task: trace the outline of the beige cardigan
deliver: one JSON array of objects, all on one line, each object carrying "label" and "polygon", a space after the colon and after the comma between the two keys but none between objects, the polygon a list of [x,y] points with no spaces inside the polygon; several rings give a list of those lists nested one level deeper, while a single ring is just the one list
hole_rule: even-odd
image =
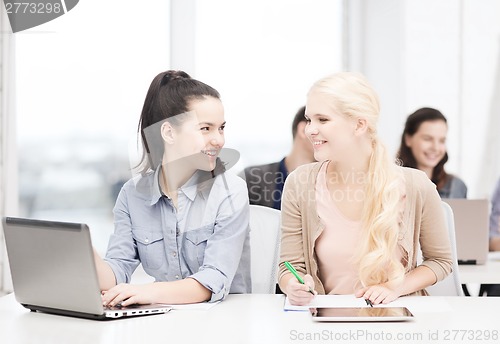
[{"label": "beige cardigan", "polygon": [[[422,264],[431,269],[435,274],[438,281],[442,280],[451,272],[452,264],[452,257],[447,228],[440,198],[435,186],[421,170],[402,167],[406,185],[406,201],[400,233],[399,243],[403,250],[407,260],[405,268],[406,272],[415,268],[420,243],[424,260]],[[285,290],[280,280],[288,271],[284,265],[284,261],[289,261],[301,275],[308,273],[314,278],[315,287],[319,294],[325,294],[324,288],[319,278],[318,264],[315,252],[315,242],[322,232],[324,228],[318,216],[317,211],[315,193],[316,180],[322,161],[301,166],[291,173],[286,180],[282,197],[281,214],[282,223],[281,244],[281,254],[279,268],[279,280],[281,289]],[[426,291],[421,291],[416,294],[426,295]]]}]

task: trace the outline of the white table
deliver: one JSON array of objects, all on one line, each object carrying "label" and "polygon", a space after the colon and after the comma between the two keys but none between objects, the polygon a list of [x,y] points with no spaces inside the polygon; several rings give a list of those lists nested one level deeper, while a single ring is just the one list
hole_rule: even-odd
[{"label": "white table", "polygon": [[[0,298],[0,342],[8,344],[65,343],[77,344],[178,343],[237,343],[349,343],[384,342],[437,343],[470,343],[469,337],[481,343],[498,343],[500,338],[500,298],[434,297],[421,297],[421,305],[414,321],[402,323],[313,323],[306,312],[283,312],[284,295],[251,294],[247,295],[231,295],[223,302],[207,311],[179,310],[166,314],[102,322],[40,313],[31,313],[16,302],[12,294]],[[491,340],[484,340],[487,330]],[[403,336],[407,339],[396,340],[397,336]],[[490,336],[496,332],[496,340]],[[430,340],[438,336],[439,341]],[[312,337],[318,340],[305,340]]]},{"label": "white table", "polygon": [[466,284],[470,283],[491,284],[500,284],[500,252],[490,252],[486,264],[482,265],[459,265],[459,269],[460,279],[461,283]]}]

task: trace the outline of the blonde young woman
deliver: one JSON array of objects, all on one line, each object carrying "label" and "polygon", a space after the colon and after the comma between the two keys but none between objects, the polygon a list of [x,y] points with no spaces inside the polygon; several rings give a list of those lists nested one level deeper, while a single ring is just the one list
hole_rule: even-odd
[{"label": "blonde young woman", "polygon": [[[314,294],[350,294],[370,300],[373,304],[388,303],[403,295],[412,294],[425,295],[425,288],[446,277],[451,272],[451,251],[441,201],[435,186],[422,171],[400,167],[391,159],[377,136],[377,121],[379,117],[379,104],[377,95],[363,76],[353,73],[340,73],[318,80],[308,92],[305,116],[308,122],[305,131],[314,147],[314,156],[318,162],[298,167],[286,180],[282,201],[282,234],[279,284],[293,305],[305,305],[315,297],[308,289],[314,290]],[[304,278],[306,285],[301,285],[283,264],[288,260]],[[416,260],[419,242],[423,253],[424,261],[417,267]]]}]

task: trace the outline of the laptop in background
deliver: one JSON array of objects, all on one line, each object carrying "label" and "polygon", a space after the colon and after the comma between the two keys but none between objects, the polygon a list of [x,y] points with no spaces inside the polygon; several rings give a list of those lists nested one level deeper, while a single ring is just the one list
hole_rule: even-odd
[{"label": "laptop in background", "polygon": [[472,264],[483,265],[487,260],[489,245],[489,210],[490,204],[488,199],[443,199],[443,201],[449,204],[453,211],[454,217],[458,262],[460,264]]},{"label": "laptop in background", "polygon": [[172,308],[165,305],[135,305],[124,307],[103,308],[94,258],[89,229],[86,224],[46,221],[20,218],[4,217],[3,223],[7,252],[16,300],[29,310],[100,320],[112,319],[128,316],[136,316],[166,313]]}]

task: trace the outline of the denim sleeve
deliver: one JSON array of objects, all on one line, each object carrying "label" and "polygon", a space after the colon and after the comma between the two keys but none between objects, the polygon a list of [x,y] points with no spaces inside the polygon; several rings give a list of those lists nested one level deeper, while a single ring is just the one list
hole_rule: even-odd
[{"label": "denim sleeve", "polygon": [[490,238],[499,237],[500,237],[500,179],[499,179],[492,198],[492,208],[490,218]]},{"label": "denim sleeve", "polygon": [[[238,181],[231,183],[230,187],[222,185],[222,189],[226,196],[219,207],[213,234],[207,241],[203,263],[200,267],[199,271],[190,276],[212,292],[210,303],[224,299],[229,293],[232,281],[235,275],[242,256],[244,243],[249,231],[249,210],[248,195],[244,180],[238,179]],[[226,178],[222,174],[221,178]]]},{"label": "denim sleeve", "polygon": [[138,256],[136,244],[132,236],[131,223],[129,208],[129,204],[126,190],[127,184],[122,189],[119,194],[113,211],[115,228],[114,232],[110,237],[106,254],[105,260],[113,270],[117,284],[122,283],[129,283],[131,279],[132,274],[140,263]]},{"label": "denim sleeve", "polygon": [[450,193],[448,197],[449,198],[467,198],[467,187],[465,183],[459,178],[455,176],[452,176],[452,179],[450,189]]}]

